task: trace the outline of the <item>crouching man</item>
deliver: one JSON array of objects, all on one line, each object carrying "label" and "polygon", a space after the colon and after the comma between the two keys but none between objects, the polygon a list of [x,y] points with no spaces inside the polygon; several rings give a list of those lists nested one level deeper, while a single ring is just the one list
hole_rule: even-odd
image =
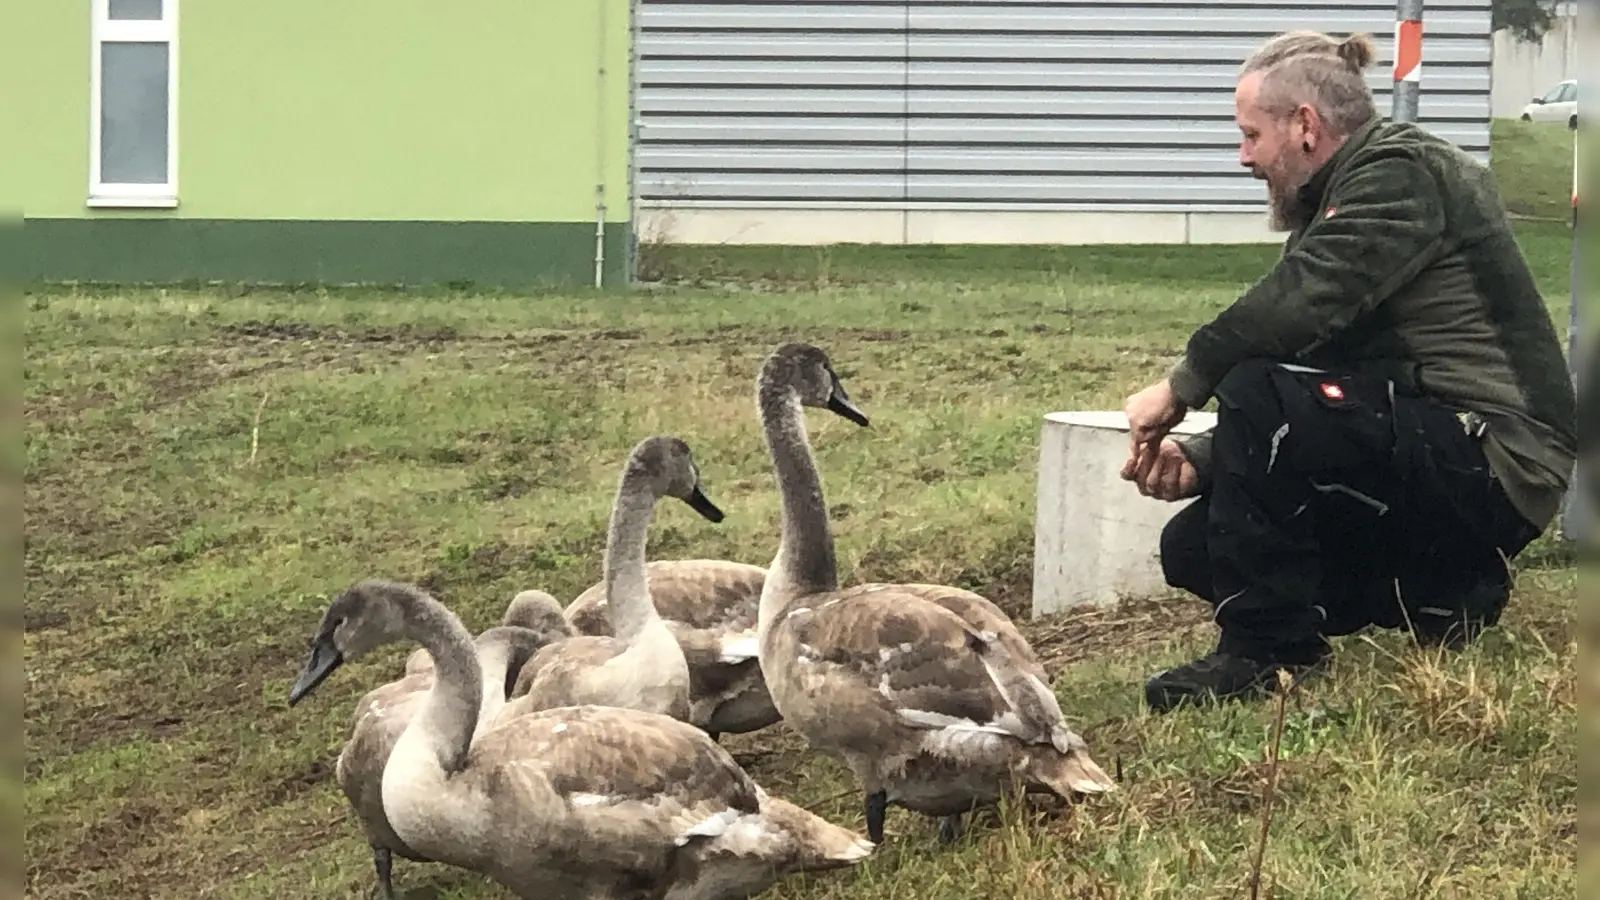
[{"label": "crouching man", "polygon": [[[1188,340],[1184,356],[1165,379],[1127,398],[1133,450],[1122,474],[1147,495],[1169,500],[1199,497],[1169,522],[1159,547],[1166,580],[1211,602],[1221,637],[1213,654],[1154,676],[1145,687],[1152,708],[1257,694],[1274,683],[1278,667],[1300,672],[1318,667],[1329,653],[1327,638],[1374,626],[1408,629],[1421,642],[1459,647],[1498,620],[1510,594],[1508,562],[1545,528],[1560,506],[1575,461],[1575,397],[1559,338],[1515,239],[1491,173],[1456,147],[1413,125],[1381,121],[1361,71],[1373,61],[1371,41],[1295,31],[1272,39],[1243,66],[1235,93],[1241,164],[1267,183],[1274,229],[1289,232],[1282,257],[1260,281]],[[1216,398],[1217,428],[1182,443],[1166,436],[1185,414]]]}]

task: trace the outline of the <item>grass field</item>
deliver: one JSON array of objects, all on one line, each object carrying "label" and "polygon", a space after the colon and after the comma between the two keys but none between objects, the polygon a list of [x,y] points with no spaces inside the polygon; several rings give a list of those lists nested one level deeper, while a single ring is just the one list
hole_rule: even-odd
[{"label": "grass field", "polygon": [[1494,170],[1510,211],[1515,214],[1564,220],[1571,216],[1571,207],[1574,133],[1564,123],[1524,122],[1514,119],[1499,119],[1492,122]]},{"label": "grass field", "polygon": [[[27,297],[25,364],[26,891],[29,897],[367,897],[371,860],[331,776],[355,697],[398,673],[405,646],[344,669],[293,712],[284,703],[309,635],[332,591],[368,575],[425,581],[476,630],[493,621],[515,590],[539,586],[567,599],[598,578],[610,495],[627,449],[644,434],[670,432],[687,439],[726,521],[713,526],[671,500],[658,508],[650,556],[708,555],[765,564],[775,550],[777,495],[754,419],[753,380],[760,359],[782,340],[805,339],[825,348],[873,425],[864,431],[826,414],[809,417],[839,542],[842,580],[938,580],[979,589],[1022,616],[1031,580],[1034,463],[1040,413],[1066,407],[1113,407],[1164,370],[1184,338],[1271,263],[1274,247],[678,251],[664,257],[671,285],[625,297],[234,291],[41,291]],[[1288,706],[1265,874],[1273,898],[1571,898],[1577,845],[1575,569],[1548,537],[1525,555],[1505,626],[1462,655],[1429,657],[1389,632],[1341,639],[1334,671]],[[882,854],[854,872],[784,883],[771,898],[1241,897],[1260,827],[1270,705],[1148,716],[1139,686],[1152,671],[1207,649],[1214,635],[1199,601],[1175,598],[1027,623],[1067,711],[1108,769],[1120,762],[1122,790],[1071,809],[1010,809],[948,850],[933,847],[933,824],[893,810]],[[862,810],[835,763],[813,755],[782,728],[725,741],[768,789],[858,829]],[[1567,231],[1534,222],[1519,229],[1564,332]],[[470,874],[399,862],[396,883],[412,897],[505,897]]]}]

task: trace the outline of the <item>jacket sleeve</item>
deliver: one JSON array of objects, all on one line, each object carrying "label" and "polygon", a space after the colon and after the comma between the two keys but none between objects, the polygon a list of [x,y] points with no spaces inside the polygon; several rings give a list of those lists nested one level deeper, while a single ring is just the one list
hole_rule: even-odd
[{"label": "jacket sleeve", "polygon": [[1195,470],[1200,493],[1208,492],[1211,481],[1212,471],[1211,451],[1213,432],[1209,430],[1177,441],[1180,451]]},{"label": "jacket sleeve", "polygon": [[1183,357],[1168,376],[1175,395],[1192,408],[1205,405],[1224,376],[1236,365],[1252,357],[1291,361],[1329,341],[1412,279],[1436,258],[1445,242],[1447,230],[1443,198],[1432,173],[1414,158],[1393,152],[1359,164],[1337,182],[1328,201],[1333,214],[1320,217],[1266,275],[1222,313],[1192,334]]}]

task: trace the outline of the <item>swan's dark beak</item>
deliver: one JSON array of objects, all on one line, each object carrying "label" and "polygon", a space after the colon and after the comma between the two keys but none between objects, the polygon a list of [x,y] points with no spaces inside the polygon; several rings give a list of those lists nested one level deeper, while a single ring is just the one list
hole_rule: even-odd
[{"label": "swan's dark beak", "polygon": [[832,375],[832,390],[827,405],[828,409],[838,415],[860,426],[866,427],[870,425],[869,419],[865,413],[852,403],[837,376]]},{"label": "swan's dark beak", "polygon": [[338,668],[344,661],[342,653],[334,644],[332,634],[318,637],[313,645],[308,659],[299,677],[291,689],[289,696],[289,705],[293,706],[307,695]]},{"label": "swan's dark beak", "polygon": [[708,520],[714,523],[721,522],[726,515],[701,491],[700,487],[696,485],[685,502],[698,513]]}]

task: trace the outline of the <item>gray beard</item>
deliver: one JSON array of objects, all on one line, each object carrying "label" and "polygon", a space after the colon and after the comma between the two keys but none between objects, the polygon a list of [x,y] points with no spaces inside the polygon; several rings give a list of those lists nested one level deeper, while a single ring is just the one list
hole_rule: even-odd
[{"label": "gray beard", "polygon": [[1269,187],[1269,227],[1272,231],[1282,233],[1291,232],[1308,220],[1307,207],[1299,198],[1299,185],[1294,185],[1281,194]]}]

